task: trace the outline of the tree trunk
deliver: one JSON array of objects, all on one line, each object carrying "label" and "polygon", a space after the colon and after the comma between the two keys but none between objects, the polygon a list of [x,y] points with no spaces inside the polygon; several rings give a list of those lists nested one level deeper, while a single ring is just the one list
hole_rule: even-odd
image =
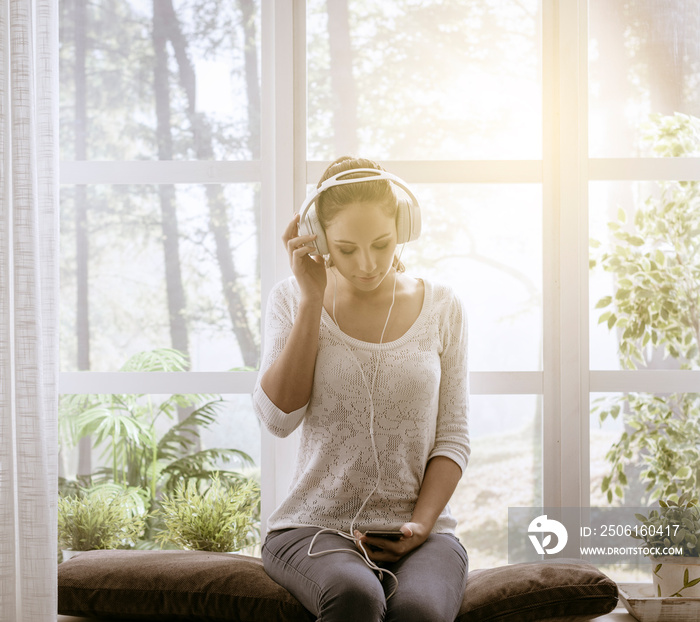
[{"label": "tree trunk", "polygon": [[[251,159],[259,160],[261,156],[261,105],[260,82],[258,72],[257,37],[255,18],[256,7],[254,0],[238,0],[239,8],[241,12],[244,37],[244,61],[247,101],[248,101],[248,143]],[[260,261],[261,212],[260,203],[260,190],[256,187],[253,198],[253,211],[256,230],[256,273],[259,277],[261,272]]]},{"label": "tree trunk", "polygon": [[[245,292],[239,284],[238,274],[234,262],[229,233],[226,201],[221,184],[206,184],[206,193],[209,212],[209,226],[215,241],[217,259],[221,273],[222,287],[234,333],[246,366],[258,367],[259,348],[250,328],[244,304]],[[158,3],[167,24],[167,35],[173,47],[179,70],[180,82],[186,93],[188,100],[187,112],[192,128],[196,155],[199,160],[212,160],[214,153],[210,126],[205,116],[196,112],[196,76],[187,52],[187,42],[183,34],[172,4],[172,0],[159,0]]]},{"label": "tree trunk", "polygon": [[[82,371],[90,370],[89,276],[89,246],[87,200],[87,189],[85,185],[76,185],[75,190],[76,297],[76,326],[77,370]],[[75,46],[74,69],[75,91],[74,121],[75,143],[75,160],[80,161],[86,160],[86,139],[87,121],[86,100],[87,96],[86,73],[87,38],[87,0],[75,0],[74,11],[74,40]],[[91,436],[79,439],[77,475],[89,475],[92,471],[92,443]]]},{"label": "tree trunk", "polygon": [[357,91],[352,69],[352,52],[349,21],[348,0],[334,0],[327,3],[331,72],[331,82],[333,94],[333,119],[336,156],[345,155],[356,155],[358,150]]},{"label": "tree trunk", "polygon": [[238,0],[239,7],[242,15],[242,25],[244,36],[244,64],[246,88],[249,133],[248,144],[252,160],[260,160],[260,120],[261,100],[258,71],[257,38],[255,15],[256,6],[254,0]]},{"label": "tree trunk", "polygon": [[[179,231],[176,207],[174,185],[159,185],[167,295],[170,331],[172,347],[182,352],[189,357],[188,333],[185,315],[185,295],[182,280],[179,252]],[[154,84],[156,107],[158,156],[160,160],[172,160],[173,156],[170,111],[170,95],[168,69],[167,40],[167,14],[162,0],[153,0],[153,39],[155,58]]]},{"label": "tree trunk", "polygon": [[[185,314],[186,303],[181,271],[179,251],[179,230],[174,186],[162,184],[159,189],[161,211],[166,284],[170,332],[172,347],[181,352],[189,359],[188,329]],[[158,154],[160,160],[172,160],[173,156],[168,63],[167,44],[168,16],[164,1],[153,0],[153,39],[155,59],[154,74],[154,86],[156,106]],[[183,422],[192,412],[192,408],[178,407],[178,421]],[[193,451],[199,451],[201,447],[199,438],[195,433]]]}]

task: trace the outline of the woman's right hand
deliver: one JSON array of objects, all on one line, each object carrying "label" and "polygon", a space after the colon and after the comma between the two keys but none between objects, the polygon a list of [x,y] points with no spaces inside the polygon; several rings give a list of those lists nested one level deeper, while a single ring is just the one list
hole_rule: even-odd
[{"label": "woman's right hand", "polygon": [[316,239],[316,235],[308,235],[300,236],[298,232],[298,226],[300,215],[296,214],[283,234],[282,239],[288,252],[290,264],[293,273],[301,289],[302,295],[307,301],[322,304],[327,281],[325,263],[322,257],[317,255],[310,256],[316,250],[312,242]]}]

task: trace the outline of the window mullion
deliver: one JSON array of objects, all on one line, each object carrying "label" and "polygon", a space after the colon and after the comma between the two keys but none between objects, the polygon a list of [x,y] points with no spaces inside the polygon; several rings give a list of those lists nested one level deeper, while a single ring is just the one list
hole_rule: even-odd
[{"label": "window mullion", "polygon": [[78,184],[127,184],[131,185],[152,184],[215,184],[259,182],[261,174],[261,165],[259,161],[209,161],[183,160],[171,161],[149,160],[115,162],[109,161],[65,161],[60,164],[60,183],[65,185]]},{"label": "window mullion", "polygon": [[654,181],[669,180],[700,181],[700,158],[692,157],[660,158],[643,158],[592,158],[589,162],[589,175],[591,180],[615,180],[639,180]]},{"label": "window mullion", "polygon": [[582,2],[559,3],[559,21],[560,87],[559,98],[561,131],[559,224],[561,261],[559,274],[561,298],[560,309],[561,439],[561,502],[564,507],[583,507],[589,504],[589,426],[588,297],[587,112],[587,5]]},{"label": "window mullion", "polygon": [[[408,182],[433,184],[450,183],[488,183],[501,184],[542,183],[542,162],[538,160],[458,160],[448,161],[426,160],[403,161],[393,160],[383,160],[381,165]],[[316,183],[330,162],[310,161],[306,165],[306,183]]]},{"label": "window mullion", "polygon": [[544,395],[542,412],[543,422],[542,456],[543,484],[543,505],[550,507],[561,506],[561,464],[560,375],[560,323],[559,300],[560,295],[559,278],[560,248],[558,231],[559,225],[559,208],[560,129],[557,124],[559,104],[559,55],[555,47],[558,39],[557,0],[542,0],[542,22],[543,156],[543,312],[543,386]]},{"label": "window mullion", "polygon": [[561,2],[557,0],[544,0],[542,5],[543,17],[543,161],[544,316],[543,493],[544,505],[550,507],[578,507],[587,505],[589,496],[589,444],[587,290],[588,286],[587,191],[587,2]]},{"label": "window mullion", "polygon": [[[263,88],[267,95],[263,118],[264,180],[263,187],[265,191],[262,210],[263,254],[261,263],[264,271],[261,276],[262,314],[263,322],[268,295],[276,282],[289,275],[288,258],[280,242],[280,238],[293,212],[295,185],[295,105],[289,102],[296,102],[299,80],[305,80],[305,75],[297,77],[298,63],[294,55],[299,43],[298,19],[299,11],[298,2],[277,2],[273,0],[262,0]],[[261,529],[265,533],[268,516],[282,500],[287,491],[295,449],[294,440],[274,438],[266,429],[261,428]]]},{"label": "window mullion", "polygon": [[257,376],[255,371],[237,372],[103,372],[80,371],[76,372],[62,372],[59,376],[59,393],[64,394],[210,394],[226,394],[251,393]]}]

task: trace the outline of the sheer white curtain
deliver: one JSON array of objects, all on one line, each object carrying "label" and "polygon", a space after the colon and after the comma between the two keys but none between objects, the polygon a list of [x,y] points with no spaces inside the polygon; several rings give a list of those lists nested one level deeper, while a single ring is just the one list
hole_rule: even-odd
[{"label": "sheer white curtain", "polygon": [[58,176],[57,123],[58,79],[58,23],[57,0],[0,0],[0,509],[0,622],[56,620],[57,372],[58,260]]}]

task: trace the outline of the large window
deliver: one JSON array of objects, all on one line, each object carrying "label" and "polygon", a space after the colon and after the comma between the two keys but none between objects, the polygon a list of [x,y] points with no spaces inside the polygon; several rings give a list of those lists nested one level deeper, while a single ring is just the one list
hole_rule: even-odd
[{"label": "large window", "polygon": [[[63,393],[147,394],[204,393],[234,395],[214,439],[255,456],[261,470],[263,521],[285,494],[296,439],[272,439],[251,418],[249,402],[264,337],[260,324],[269,290],[290,272],[279,239],[294,210],[330,160],[348,153],[374,158],[411,184],[421,203],[425,234],[402,255],[410,272],[452,284],[468,304],[470,330],[472,463],[452,500],[474,568],[506,562],[508,506],[577,506],[645,502],[641,463],[628,465],[629,490],[612,476],[606,454],[623,432],[633,403],[620,396],[688,393],[700,387],[700,365],[688,342],[678,357],[656,336],[632,333],[621,319],[625,301],[645,290],[643,274],[621,274],[609,257],[637,252],[652,281],[661,276],[642,255],[670,267],[670,242],[652,236],[647,217],[654,207],[684,204],[697,214],[700,177],[700,6],[693,2],[521,0],[390,1],[330,0],[155,0],[65,0],[61,2],[62,233],[61,388]],[[137,351],[174,348],[187,356],[186,371],[117,372]],[[685,263],[691,298],[700,280],[698,250]],[[97,458],[85,450],[66,462],[74,470],[91,468]],[[671,314],[678,298],[659,301],[658,316]],[[629,366],[623,356],[633,347],[641,347],[642,359]],[[618,399],[619,409],[601,418],[601,410]]]},{"label": "large window", "polygon": [[[264,265],[260,232],[263,171],[261,163],[261,7],[253,0],[224,3],[181,0],[61,1],[61,323],[62,419],[71,421],[68,395],[90,394],[89,404],[109,405],[115,431],[120,416],[138,416],[144,426],[157,419],[157,438],[210,398],[183,398],[175,410],[160,412],[157,406],[177,395],[233,395],[217,406],[217,424],[199,428],[200,437],[190,450],[238,449],[247,452],[259,470],[261,449],[260,428],[253,414],[249,397],[260,358],[261,274]],[[86,438],[71,452],[69,437],[64,435],[60,474],[69,479],[111,468],[112,453],[96,436]]]}]

